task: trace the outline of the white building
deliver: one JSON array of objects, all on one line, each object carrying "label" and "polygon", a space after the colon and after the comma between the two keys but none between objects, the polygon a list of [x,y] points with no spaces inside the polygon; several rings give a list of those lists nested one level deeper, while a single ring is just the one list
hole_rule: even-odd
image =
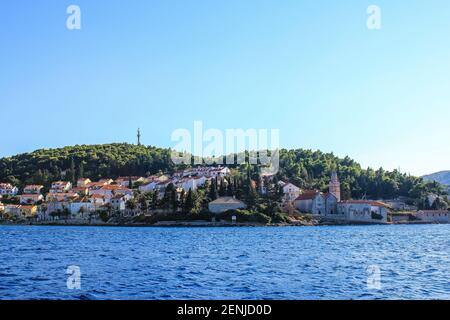
[{"label": "white building", "polygon": [[201,176],[209,178],[214,178],[219,177],[223,178],[228,176],[231,174],[231,170],[227,167],[223,167],[219,166],[217,167],[197,167],[175,172],[173,176],[182,178],[183,177],[195,177],[193,176],[201,177]]},{"label": "white building", "polygon": [[18,188],[14,186],[9,183],[0,183],[0,195],[8,195],[13,196],[17,195],[18,191]]},{"label": "white building", "polygon": [[232,197],[221,197],[213,201],[208,204],[209,211],[213,213],[220,213],[225,212],[229,210],[233,210],[242,209],[246,208],[246,204],[241,201]]},{"label": "white building", "polygon": [[355,200],[349,200],[349,201],[338,202],[338,214],[346,220],[351,222],[372,223],[387,223],[387,218],[388,212],[386,204],[377,201]]},{"label": "white building", "polygon": [[417,212],[417,217],[421,220],[425,222],[444,223],[450,223],[450,211],[444,210],[421,210]]},{"label": "white building", "polygon": [[92,181],[88,178],[79,178],[77,181],[77,187],[88,187],[88,186]]},{"label": "white building", "polygon": [[20,198],[20,203],[23,204],[35,204],[39,202],[44,200],[44,199],[43,195],[39,194],[24,194],[19,196]]},{"label": "white building", "polygon": [[131,196],[133,195],[133,191],[132,190],[125,187],[123,187],[119,185],[105,185],[100,188],[92,189],[89,192],[89,196],[98,195],[106,199],[107,203],[113,197],[118,194],[123,195],[127,195]]},{"label": "white building", "polygon": [[282,185],[283,191],[283,195],[284,193],[283,201],[287,202],[291,202],[295,200],[299,196],[301,192],[300,188],[291,183],[286,183]]},{"label": "white building", "polygon": [[[132,176],[130,177],[119,177],[115,182],[119,185],[123,187],[130,188],[132,188],[134,184],[139,183],[144,183],[145,181],[144,177]],[[130,179],[132,184],[130,187]]]},{"label": "white building", "polygon": [[52,193],[63,193],[67,192],[72,188],[72,184],[70,182],[62,181],[52,182],[51,188],[49,192]]},{"label": "white building", "polygon": [[26,194],[40,194],[42,189],[45,187],[41,185],[28,185],[24,187],[23,193]]},{"label": "white building", "polygon": [[124,211],[126,208],[126,202],[130,200],[131,198],[131,196],[127,195],[117,195],[112,198],[111,198],[110,202],[113,209],[117,211]]}]

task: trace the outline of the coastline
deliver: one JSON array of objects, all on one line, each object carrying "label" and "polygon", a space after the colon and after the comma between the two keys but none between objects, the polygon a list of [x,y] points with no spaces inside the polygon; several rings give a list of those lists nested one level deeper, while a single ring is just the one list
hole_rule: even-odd
[{"label": "coastline", "polygon": [[296,223],[272,223],[268,224],[258,223],[242,223],[220,222],[196,221],[164,221],[152,224],[146,223],[118,223],[98,222],[84,223],[68,221],[36,222],[0,222],[0,226],[31,226],[80,227],[141,227],[168,228],[175,227],[198,228],[206,228],[210,227],[219,228],[231,228],[254,227],[310,227],[333,226],[360,226],[383,225],[420,225],[431,224],[438,225],[446,223],[427,222],[421,221],[378,223],[352,222],[332,221],[326,220],[328,221],[322,221],[306,223],[302,222]]}]

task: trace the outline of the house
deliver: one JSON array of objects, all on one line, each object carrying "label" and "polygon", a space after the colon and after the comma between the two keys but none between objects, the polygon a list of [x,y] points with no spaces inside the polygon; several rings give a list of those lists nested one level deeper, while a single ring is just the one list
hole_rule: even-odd
[{"label": "house", "polygon": [[[143,177],[131,176],[129,177],[119,177],[115,182],[119,185],[123,187],[131,188],[137,183],[145,183],[145,179]],[[130,180],[132,185],[130,187]]]},{"label": "house", "polygon": [[81,196],[85,196],[89,194],[89,188],[85,186],[79,187],[78,186],[71,189],[72,194],[73,193],[75,193]]},{"label": "house", "polygon": [[133,195],[133,191],[132,190],[125,187],[123,187],[119,185],[105,185],[100,188],[90,190],[89,193],[90,196],[95,195],[99,195],[103,197],[109,202],[109,201],[113,196],[118,194],[131,196]]},{"label": "house", "polygon": [[75,193],[71,192],[66,192],[68,193],[48,193],[46,197],[46,201],[48,202],[53,201],[67,201],[72,200],[78,197],[79,197],[79,195]]},{"label": "house", "polygon": [[218,167],[199,167],[191,168],[184,170],[180,171],[176,171],[173,175],[175,177],[181,178],[186,177],[192,177],[196,176],[200,177],[203,176],[208,178],[212,178],[221,177],[221,178],[229,176],[231,174],[231,170],[229,168],[220,166]]},{"label": "house", "polygon": [[28,185],[24,187],[23,193],[26,194],[40,194],[42,189],[45,187],[41,185]]},{"label": "house", "polygon": [[89,197],[88,199],[92,205],[92,208],[94,211],[99,210],[108,203],[110,199],[106,200],[107,199],[103,196],[99,194],[94,194],[90,196]]},{"label": "house", "polygon": [[20,198],[20,203],[23,204],[35,204],[39,202],[44,200],[44,199],[43,195],[39,194],[24,194],[19,196]]},{"label": "house", "polygon": [[62,181],[52,182],[51,188],[49,192],[52,193],[63,193],[67,192],[72,188],[72,184],[70,182]]},{"label": "house", "polygon": [[77,187],[87,187],[88,184],[92,182],[89,178],[79,178],[77,181]]},{"label": "house", "polygon": [[284,196],[283,199],[284,202],[291,202],[295,200],[300,194],[301,190],[298,187],[291,183],[284,183],[282,186]]},{"label": "house", "polygon": [[156,187],[156,185],[160,183],[160,181],[155,180],[157,181],[152,181],[148,183],[141,186],[139,186],[139,191],[145,193],[153,191]]},{"label": "house", "polygon": [[105,179],[101,179],[97,182],[99,183],[103,183],[105,185],[109,185],[113,183],[114,181],[114,180],[107,178]]},{"label": "house", "polygon": [[307,190],[302,192],[294,201],[294,207],[301,212],[305,213],[309,213],[317,215],[321,215],[325,214],[326,210],[325,203],[325,199],[322,193],[317,190]]},{"label": "house", "polygon": [[338,215],[342,216],[346,220],[351,222],[372,223],[387,223],[387,216],[388,214],[387,205],[383,203],[378,201],[362,200],[349,200],[347,201],[343,201],[338,203]]},{"label": "house", "polygon": [[100,188],[106,185],[108,185],[110,184],[105,181],[100,181],[96,182],[91,182],[85,185],[89,189],[93,189]]},{"label": "house", "polygon": [[233,197],[221,197],[213,201],[208,204],[209,211],[213,213],[220,213],[225,212],[229,210],[245,209],[246,207],[245,203]]},{"label": "house", "polygon": [[9,183],[0,183],[0,195],[8,195],[13,196],[17,195],[18,191],[18,188],[14,186]]},{"label": "house", "polygon": [[195,191],[198,187],[197,180],[198,182],[197,178],[182,178],[174,183],[175,186],[182,189],[186,192],[189,192],[189,190]]},{"label": "house", "polygon": [[148,177],[145,179],[145,183],[143,185],[139,186],[139,191],[143,192],[144,193],[153,191],[159,183],[165,182],[169,180],[169,179],[167,176],[163,175],[159,176],[152,176]]},{"label": "house", "polygon": [[126,208],[126,202],[131,199],[131,196],[127,195],[122,195],[118,194],[120,195],[115,195],[110,201],[112,208],[117,211],[124,211]]},{"label": "house", "polygon": [[336,172],[332,170],[329,186],[329,193],[324,194],[316,190],[308,190],[301,193],[294,201],[294,207],[301,212],[324,216],[331,215],[331,216],[336,214],[338,210],[337,206],[341,198],[340,183]]},{"label": "house", "polygon": [[401,199],[393,199],[391,200],[384,200],[383,202],[385,203],[393,209],[395,210],[406,211],[417,211],[417,206],[412,205],[405,203],[407,202]]},{"label": "house", "polygon": [[421,220],[425,222],[446,223],[450,223],[450,211],[444,210],[421,210],[417,212],[417,217]]},{"label": "house", "polygon": [[71,213],[72,217],[73,218],[84,219],[88,217],[90,212],[95,211],[95,207],[87,197],[82,197],[69,202],[67,206]]},{"label": "house", "polygon": [[5,213],[6,213],[14,217],[22,219],[24,218],[28,218],[35,217],[37,213],[37,206],[35,205],[6,205],[5,209]]}]

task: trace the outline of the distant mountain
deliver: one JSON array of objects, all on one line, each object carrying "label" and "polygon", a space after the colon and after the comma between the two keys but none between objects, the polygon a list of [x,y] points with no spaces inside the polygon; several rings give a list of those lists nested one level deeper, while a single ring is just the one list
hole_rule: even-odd
[{"label": "distant mountain", "polygon": [[443,171],[427,175],[423,176],[422,178],[427,181],[436,181],[442,184],[450,186],[450,170],[448,171]]},{"label": "distant mountain", "polygon": [[443,171],[427,175],[423,176],[422,178],[426,181],[435,181],[447,186],[447,190],[450,195],[450,170],[448,171]]}]

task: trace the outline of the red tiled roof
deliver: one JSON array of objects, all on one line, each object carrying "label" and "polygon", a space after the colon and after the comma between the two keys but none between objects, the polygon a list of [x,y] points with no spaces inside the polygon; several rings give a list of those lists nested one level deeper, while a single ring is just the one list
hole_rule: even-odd
[{"label": "red tiled roof", "polygon": [[384,203],[379,201],[365,200],[348,200],[344,201],[341,201],[341,203],[354,204],[367,204],[372,206],[387,207],[388,207],[388,205]]},{"label": "red tiled roof", "polygon": [[298,196],[295,200],[311,200],[315,198],[316,196],[317,195],[321,193],[317,191],[313,191],[315,192],[306,192]]}]

